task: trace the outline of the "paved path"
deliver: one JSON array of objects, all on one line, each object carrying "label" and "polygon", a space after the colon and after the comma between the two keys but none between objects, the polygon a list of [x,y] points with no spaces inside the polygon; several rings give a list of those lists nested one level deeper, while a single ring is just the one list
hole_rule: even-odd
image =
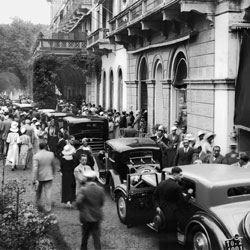
[{"label": "paved path", "polygon": [[[110,199],[107,193],[104,209],[105,218],[102,224],[102,234],[101,241],[103,250],[157,250],[157,234],[145,226],[139,227],[128,228],[119,221],[116,211],[116,204]],[[79,220],[79,215],[77,209],[69,209],[60,203],[61,195],[60,196],[61,178],[60,173],[57,172],[53,187],[53,200],[54,202],[53,213],[57,215],[60,229],[65,238],[65,241],[68,243],[72,250],[80,249],[81,231]],[[32,185],[29,184],[32,182],[31,175],[31,170],[29,169],[25,171],[18,169],[14,172],[10,171],[10,167],[5,167],[5,179],[12,179],[17,177],[22,180],[25,180],[27,190],[24,196],[25,200],[30,201],[34,201],[34,190],[32,190]],[[89,250],[93,250],[92,238],[89,243]],[[0,168],[0,183],[2,183],[2,165]]]}]

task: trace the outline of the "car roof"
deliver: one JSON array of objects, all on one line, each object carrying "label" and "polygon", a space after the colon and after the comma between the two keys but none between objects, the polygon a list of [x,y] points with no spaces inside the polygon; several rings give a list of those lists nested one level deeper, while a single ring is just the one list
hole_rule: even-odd
[{"label": "car roof", "polygon": [[12,103],[12,105],[17,106],[21,108],[26,107],[31,107],[32,109],[33,105],[34,104],[28,103]]},{"label": "car roof", "polygon": [[64,117],[63,120],[69,122],[73,124],[83,123],[90,122],[102,122],[106,119],[105,118],[98,116],[77,116],[71,117],[73,116],[66,116],[68,117]]},{"label": "car roof", "polygon": [[58,112],[50,112],[46,114],[48,117],[64,117],[68,116],[73,115],[72,113]]},{"label": "car roof", "polygon": [[245,168],[234,166],[222,164],[192,164],[194,165],[190,165],[180,166],[183,171],[183,176],[188,178],[197,182],[199,182],[211,187],[216,186],[222,186],[234,184],[247,183],[247,181],[250,185],[250,168]]},{"label": "car roof", "polygon": [[112,148],[118,152],[122,152],[132,150],[132,149],[149,148],[160,149],[156,142],[151,139],[152,138],[134,137],[130,137],[126,138],[120,138],[108,140],[106,143],[112,147]]}]

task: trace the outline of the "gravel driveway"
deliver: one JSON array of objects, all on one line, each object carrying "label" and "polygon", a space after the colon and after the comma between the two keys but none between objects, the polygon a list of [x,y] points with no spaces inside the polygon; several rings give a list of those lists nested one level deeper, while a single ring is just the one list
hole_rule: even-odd
[{"label": "gravel driveway", "polygon": [[[125,225],[121,224],[117,215],[115,202],[111,200],[107,193],[104,209],[104,220],[102,224],[102,234],[101,241],[103,250],[154,250],[158,250],[157,238],[157,234],[146,226],[128,228]],[[57,215],[61,231],[65,238],[65,241],[68,243],[72,250],[80,249],[81,232],[78,215],[78,210],[66,208],[63,204],[60,203],[60,196],[61,178],[60,173],[57,173],[54,183],[53,192],[53,196],[54,204],[53,213]],[[25,201],[34,200],[34,192],[30,183],[32,182],[31,175],[31,170],[29,169],[25,171],[18,169],[16,171],[12,172],[9,167],[5,167],[5,181],[8,179],[18,178],[21,180],[26,180],[27,191],[24,195]],[[89,250],[93,250],[92,238],[89,242]],[[0,166],[0,180],[2,184],[2,166]]]}]

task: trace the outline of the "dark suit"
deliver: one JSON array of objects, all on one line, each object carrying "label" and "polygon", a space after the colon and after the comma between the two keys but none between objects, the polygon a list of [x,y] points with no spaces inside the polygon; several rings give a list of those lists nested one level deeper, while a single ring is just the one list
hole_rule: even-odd
[{"label": "dark suit", "polygon": [[202,150],[200,153],[194,152],[192,159],[192,163],[196,162],[195,161],[199,160],[203,163],[205,163],[208,156],[209,155],[205,154]]},{"label": "dark suit", "polygon": [[235,152],[229,152],[231,153],[227,153],[225,156],[224,161],[223,159],[223,164],[227,164],[230,165],[238,162],[240,160],[236,159],[239,157],[239,153]]},{"label": "dark suit", "polygon": [[188,199],[183,196],[181,187],[172,179],[170,178],[161,182],[157,187],[153,195],[154,203],[156,207],[160,207],[165,217],[166,225],[164,229],[159,230],[159,249],[166,250],[170,250],[179,249],[178,246],[176,234],[177,234],[177,221],[181,218],[180,214],[183,212],[183,208],[186,208],[187,200]]},{"label": "dark suit", "polygon": [[176,157],[175,160],[175,166],[186,165],[187,165],[191,164],[194,151],[194,149],[190,147],[188,147],[188,151],[186,152],[184,152],[184,148],[179,148],[177,151]]},{"label": "dark suit", "polygon": [[222,164],[224,160],[224,155],[223,157],[220,153],[219,156],[215,158],[213,157],[215,156],[211,155],[207,158],[206,163],[213,163]]}]

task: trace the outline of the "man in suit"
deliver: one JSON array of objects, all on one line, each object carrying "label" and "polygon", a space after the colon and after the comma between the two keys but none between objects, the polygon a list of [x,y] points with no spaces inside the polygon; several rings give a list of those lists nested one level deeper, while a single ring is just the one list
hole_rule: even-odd
[{"label": "man in suit", "polygon": [[197,147],[195,146],[193,155],[192,160],[192,162],[190,163],[195,164],[200,164],[205,163],[205,162],[207,158],[207,154],[206,154],[202,151],[202,147],[203,146],[199,145]]},{"label": "man in suit", "polygon": [[183,147],[179,148],[177,151],[177,152],[175,160],[175,166],[186,165],[191,164],[194,151],[194,149],[189,145],[189,141],[188,139],[184,139],[183,142]]},{"label": "man in suit", "polygon": [[220,153],[220,149],[221,150],[219,146],[214,146],[213,149],[213,153],[208,157],[207,158],[206,163],[213,163],[222,164],[224,160],[224,155],[223,157]]},{"label": "man in suit", "polygon": [[[40,151],[39,151],[34,155],[33,162],[33,185],[37,186],[36,193],[36,203],[39,209],[40,209],[46,212],[50,212],[51,210],[51,198],[52,184],[54,177],[56,169],[56,163],[54,153],[46,150],[46,145],[43,141],[39,145]],[[46,201],[42,202],[45,203],[43,207],[41,198],[43,191],[46,198]],[[47,204],[47,209],[46,207]]]},{"label": "man in suit", "polygon": [[173,167],[171,171],[169,178],[161,182],[157,187],[153,195],[153,200],[156,207],[156,211],[158,214],[161,210],[165,219],[165,224],[164,228],[158,229],[159,237],[159,250],[176,250],[181,248],[178,246],[177,237],[177,222],[180,217],[180,213],[182,213],[184,208],[186,210],[188,204],[187,202],[191,197],[192,192],[193,194],[193,189],[188,189],[188,195],[184,198],[181,187],[178,183],[182,180],[182,169],[179,167]]}]

